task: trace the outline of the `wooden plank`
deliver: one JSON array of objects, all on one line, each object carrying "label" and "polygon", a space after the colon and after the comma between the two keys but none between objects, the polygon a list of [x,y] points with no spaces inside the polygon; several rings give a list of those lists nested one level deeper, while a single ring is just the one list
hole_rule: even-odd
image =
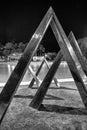
[{"label": "wooden plank", "polygon": [[35,32],[27,46],[24,51],[24,52],[15,68],[12,73],[7,82],[0,95],[0,124],[2,121],[3,117],[4,117],[9,105],[10,105],[11,101],[12,101],[13,97],[16,92],[21,81],[30,63],[39,45],[48,27],[52,18],[52,8],[50,7],[46,14],[41,22],[39,26]]},{"label": "wooden plank", "polygon": [[[39,73],[44,63],[44,58],[43,60],[37,71],[35,75],[38,76]],[[30,83],[28,87],[31,88],[32,88],[33,85],[35,81],[35,79],[33,78]]]}]

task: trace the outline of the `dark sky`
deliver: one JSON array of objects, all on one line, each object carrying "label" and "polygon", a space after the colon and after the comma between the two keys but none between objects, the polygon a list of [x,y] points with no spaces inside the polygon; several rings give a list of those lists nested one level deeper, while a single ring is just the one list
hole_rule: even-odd
[{"label": "dark sky", "polygon": [[[29,41],[34,32],[44,16],[50,6],[52,6],[62,26],[64,30],[68,37],[69,32],[72,30],[77,40],[78,39],[82,37],[86,37],[87,35],[87,7],[85,2],[84,1],[74,0],[70,1],[72,0],[66,1],[68,0],[48,0],[44,1],[40,0],[29,0],[27,1],[16,2],[14,1],[6,3],[8,2],[6,2],[0,3],[0,40],[2,43],[13,40],[18,41]],[[51,39],[53,40],[54,40],[54,36],[53,39],[50,37],[49,39],[47,38],[51,35],[47,34],[48,35],[46,38],[49,42]],[[50,32],[50,29],[48,29],[49,31],[47,32]],[[50,34],[52,34],[51,32]]]}]

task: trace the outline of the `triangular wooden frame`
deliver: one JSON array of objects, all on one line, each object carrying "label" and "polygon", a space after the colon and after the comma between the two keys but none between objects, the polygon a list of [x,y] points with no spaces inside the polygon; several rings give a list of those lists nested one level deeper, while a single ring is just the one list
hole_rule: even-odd
[{"label": "triangular wooden frame", "polygon": [[[33,99],[30,104],[30,106],[34,108],[39,109],[40,106],[48,89],[52,79],[58,67],[57,65],[54,69],[55,64],[58,64],[59,65],[61,55],[62,55],[62,53],[65,58],[67,62],[70,69],[70,70],[75,82],[78,89],[83,102],[86,108],[87,106],[87,100],[86,102],[87,96],[87,90],[85,85],[81,76],[81,74],[79,74],[79,71],[77,67],[78,65],[81,65],[81,66],[85,72],[87,72],[87,68],[86,70],[84,66],[83,67],[81,63],[79,64],[79,61],[82,62],[83,59],[81,55],[79,57],[78,57],[77,53],[75,53],[71,45],[70,42],[67,37],[62,28],[62,27],[59,22],[54,12],[53,10],[53,17],[50,24],[54,33],[55,36],[58,42],[61,49],[60,53],[57,56],[53,64],[47,74],[42,83],[40,87],[36,93]],[[75,41],[74,42],[75,44]],[[81,59],[80,57],[81,56]],[[55,71],[52,71],[53,70]]]},{"label": "triangular wooden frame", "polygon": [[76,65],[75,60],[76,56],[69,41],[62,28],[52,8],[50,7],[45,16],[41,22],[39,26],[32,37],[19,61],[12,73],[7,82],[0,95],[0,123],[1,123],[4,117],[11,102],[13,98],[24,75],[39,45],[49,25],[51,25],[52,29],[57,40],[61,50],[57,55],[54,62],[51,67],[43,81],[40,86],[34,97],[34,98],[30,104],[30,106],[31,106],[38,109],[42,102],[47,91],[55,73],[61,61],[61,58],[64,56],[67,62],[78,89],[85,107],[87,107],[87,92],[86,87],[83,81],[81,76],[80,75]]}]

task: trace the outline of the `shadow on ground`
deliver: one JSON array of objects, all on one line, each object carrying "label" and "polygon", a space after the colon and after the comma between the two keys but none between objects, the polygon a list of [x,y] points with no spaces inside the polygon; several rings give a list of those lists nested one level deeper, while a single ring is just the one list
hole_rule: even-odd
[{"label": "shadow on ground", "polygon": [[40,109],[39,107],[39,111],[41,111],[54,112],[64,114],[68,114],[81,115],[87,115],[87,109],[85,108],[78,108],[68,107],[55,105],[45,104],[41,104]]}]

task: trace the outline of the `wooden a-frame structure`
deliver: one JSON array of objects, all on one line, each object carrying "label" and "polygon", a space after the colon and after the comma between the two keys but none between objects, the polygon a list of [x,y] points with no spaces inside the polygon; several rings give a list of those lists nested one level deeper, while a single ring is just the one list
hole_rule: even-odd
[{"label": "wooden a-frame structure", "polygon": [[[51,25],[51,27],[53,31],[57,41],[59,45],[61,50],[58,53],[52,65],[44,79],[41,84],[33,99],[30,104],[31,107],[38,109],[40,106],[42,102],[52,80],[58,68],[62,58],[64,56],[69,67],[71,73],[75,82],[81,97],[84,104],[87,109],[87,90],[86,85],[83,81],[81,74],[79,73],[78,64],[80,64],[85,74],[87,75],[87,68],[83,58],[82,55],[81,51],[80,51],[74,36],[72,33],[72,38],[70,43],[70,41],[67,37],[63,29],[52,8],[50,7],[40,24],[35,32],[27,46],[24,51],[24,52],[15,68],[12,73],[3,89],[0,94],[0,123],[1,123],[4,117],[11,102],[16,92],[23,77],[28,67],[29,66],[34,55],[49,25]],[[72,44],[71,46],[72,40],[74,44]],[[75,50],[76,48],[77,50],[77,51]]]}]

